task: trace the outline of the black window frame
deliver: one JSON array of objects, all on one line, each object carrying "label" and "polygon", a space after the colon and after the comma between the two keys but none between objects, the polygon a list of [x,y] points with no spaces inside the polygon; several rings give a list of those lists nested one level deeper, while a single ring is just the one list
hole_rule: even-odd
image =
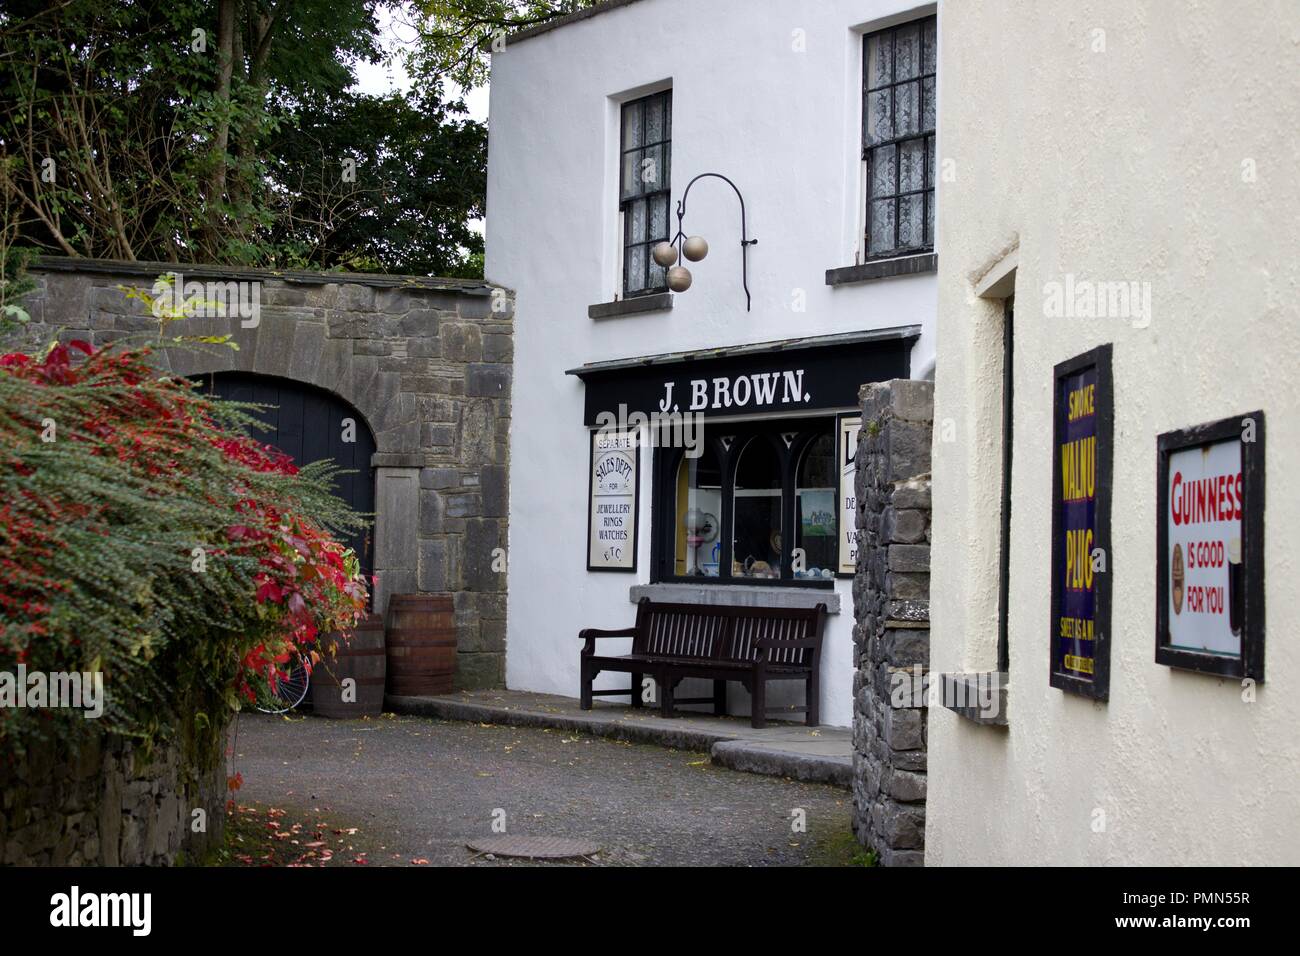
[{"label": "black window frame", "polygon": [[[937,162],[935,154],[937,118],[937,15],[931,15],[864,34],[862,42],[862,157],[865,164],[865,228],[863,240],[864,261],[876,261],[934,252],[935,238],[930,224],[936,196],[933,168]],[[871,241],[873,203],[891,200],[894,208],[894,234],[892,246],[887,250],[873,253]],[[891,138],[876,142],[870,142],[868,128],[870,95],[888,89],[891,109]],[[899,235],[901,200],[916,195],[922,195],[921,224],[922,244],[901,246]],[[902,146],[921,140],[923,148],[922,188],[903,192],[901,186]],[[918,30],[918,71],[915,76],[900,79],[898,75],[897,42],[899,32],[912,27]],[[878,199],[873,194],[874,181],[873,152],[893,147],[895,156],[893,192]],[[918,131],[898,135],[898,88],[913,83],[917,86]],[[869,50],[872,39],[887,37],[890,44],[890,82],[872,87]],[[934,71],[925,72],[926,44],[926,27],[933,22],[935,40]],[[924,125],[926,101],[925,82],[931,80],[934,100],[933,125],[928,128]]]},{"label": "black window frame", "polygon": [[[669,239],[671,211],[672,90],[668,89],[621,103],[619,114],[619,209],[622,222],[621,296],[625,299],[666,292],[666,270],[654,263],[650,253],[654,246]],[[661,148],[660,188],[626,197],[626,157],[632,153],[642,154],[653,148]],[[662,202],[665,210],[663,233],[644,240],[633,240],[631,236],[633,221],[631,206],[643,200],[646,204],[646,232],[651,233],[650,226],[653,220],[651,212],[653,203]],[[647,112],[645,106],[655,100],[662,100],[663,138],[652,142],[646,142]],[[645,247],[643,287],[635,290],[629,290],[630,250],[640,246]],[[640,106],[640,145],[629,147],[625,139],[627,110]],[[634,167],[639,171],[641,165],[637,162]]]},{"label": "black window frame", "polygon": [[1000,516],[997,669],[1003,673],[1009,673],[1010,565],[1013,454],[1014,450],[1014,296],[1007,298],[1004,303],[1003,346],[1002,435],[1001,512]]},{"label": "black window frame", "polygon": [[[701,439],[709,443],[717,457],[721,474],[721,513],[719,520],[720,555],[718,577],[675,575],[676,550],[677,477],[686,449],[667,447],[667,438],[655,449],[652,474],[651,583],[682,583],[724,586],[779,587],[832,590],[836,578],[800,579],[793,578],[793,547],[783,547],[779,579],[730,577],[733,558],[735,478],[741,452],[753,437],[772,441],[780,459],[782,480],[781,542],[794,542],[796,481],[805,450],[817,439],[827,434],[836,439],[837,413],[833,410],[819,416],[729,423],[709,423]],[[781,435],[792,433],[797,437],[787,446]],[[835,514],[837,543],[839,531],[839,514]]]}]

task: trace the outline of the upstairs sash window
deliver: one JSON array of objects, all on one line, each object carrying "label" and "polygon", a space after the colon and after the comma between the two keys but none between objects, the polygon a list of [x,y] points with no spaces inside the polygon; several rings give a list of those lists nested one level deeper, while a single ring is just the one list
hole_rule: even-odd
[{"label": "upstairs sash window", "polygon": [[650,254],[655,244],[668,240],[671,151],[671,91],[664,91],[623,104],[621,116],[620,209],[623,226],[623,291],[625,298],[663,291],[666,287],[665,269],[656,264]]},{"label": "upstairs sash window", "polygon": [[934,249],[934,237],[937,17],[932,16],[864,36],[863,157],[867,170],[866,258],[870,260],[924,252]]}]

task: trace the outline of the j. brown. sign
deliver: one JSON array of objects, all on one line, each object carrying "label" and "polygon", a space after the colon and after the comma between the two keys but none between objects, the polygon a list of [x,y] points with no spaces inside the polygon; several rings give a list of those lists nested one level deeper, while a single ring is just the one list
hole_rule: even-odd
[{"label": "j. brown. sign", "polygon": [[909,377],[910,353],[915,335],[887,339],[827,345],[776,348],[717,357],[702,356],[672,361],[645,360],[643,365],[631,360],[613,368],[600,366],[573,370],[586,383],[584,424],[595,427],[624,407],[626,417],[639,412],[647,417],[677,414],[711,417],[849,409],[858,406],[858,392],[863,383]]}]

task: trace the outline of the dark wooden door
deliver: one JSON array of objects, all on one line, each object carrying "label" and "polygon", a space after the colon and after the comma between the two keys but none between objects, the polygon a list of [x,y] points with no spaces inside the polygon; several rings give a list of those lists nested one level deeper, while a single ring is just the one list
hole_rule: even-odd
[{"label": "dark wooden door", "polygon": [[[257,410],[256,415],[264,428],[253,436],[260,442],[271,444],[287,454],[300,466],[326,458],[353,473],[336,476],[335,491],[353,510],[370,515],[374,510],[374,481],[371,458],[376,448],[373,436],[363,417],[345,401],[323,390],[286,379],[234,372],[202,376],[204,386],[223,399],[272,406]],[[373,527],[352,536],[342,543],[356,550],[368,582],[373,574]],[[353,441],[345,441],[345,418],[355,422]]]}]

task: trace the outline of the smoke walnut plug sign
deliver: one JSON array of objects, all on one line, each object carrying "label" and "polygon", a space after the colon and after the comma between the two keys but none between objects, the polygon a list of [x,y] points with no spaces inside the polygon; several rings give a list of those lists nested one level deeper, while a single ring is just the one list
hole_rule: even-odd
[{"label": "smoke walnut plug sign", "polygon": [[1057,366],[1054,402],[1053,481],[1051,686],[1106,700],[1108,692],[1109,557],[1109,496],[1111,461],[1112,390],[1110,371],[1110,346],[1104,346]]},{"label": "smoke walnut plug sign", "polygon": [[1096,519],[1096,369],[1091,369],[1067,379],[1066,439],[1060,447],[1061,477],[1060,499],[1064,526],[1065,574],[1061,612],[1059,618],[1058,651],[1061,670],[1089,680],[1095,672],[1095,626],[1094,551]]}]

